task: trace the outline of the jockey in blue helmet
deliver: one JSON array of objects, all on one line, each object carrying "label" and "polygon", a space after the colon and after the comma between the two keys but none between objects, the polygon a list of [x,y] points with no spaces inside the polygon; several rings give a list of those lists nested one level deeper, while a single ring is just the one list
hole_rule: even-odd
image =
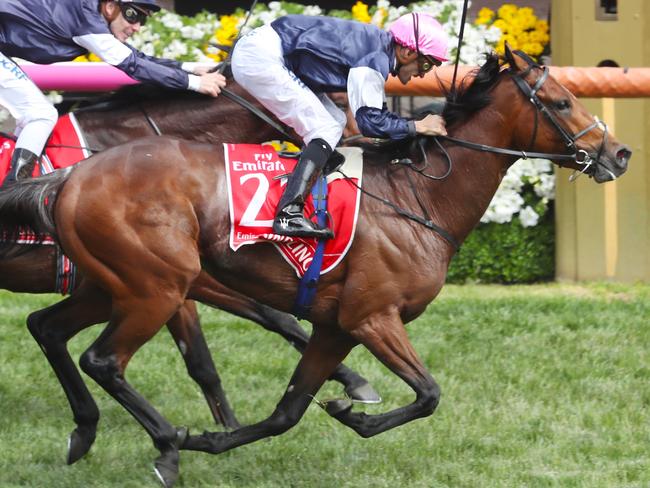
[{"label": "jockey in blue helmet", "polygon": [[217,97],[226,80],[221,74],[211,73],[204,67],[194,69],[175,61],[147,56],[124,42],[140,29],[151,13],[161,9],[153,0],[0,0],[0,104],[7,108],[16,120],[16,133],[18,137],[9,173],[3,185],[30,176],[58,117],[57,111],[36,86],[10,57],[14,57],[41,64],[72,60],[78,56],[92,52],[108,63],[120,69],[138,81],[153,83],[171,88],[192,90]]}]

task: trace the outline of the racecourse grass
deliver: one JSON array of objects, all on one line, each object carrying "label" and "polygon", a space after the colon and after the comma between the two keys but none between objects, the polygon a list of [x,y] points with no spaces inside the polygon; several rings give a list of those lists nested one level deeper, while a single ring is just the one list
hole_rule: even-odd
[{"label": "racecourse grass", "polygon": [[[587,284],[589,285],[481,286],[448,286],[422,317],[408,326],[411,340],[442,389],[442,400],[435,414],[364,441],[313,404],[297,427],[283,435],[217,455],[182,452],[180,487],[650,487],[650,285]],[[85,376],[102,412],[97,440],[88,456],[72,466],[65,466],[66,441],[73,424],[67,402],[44,358],[23,324],[27,313],[58,300],[55,295],[37,296],[0,293],[0,311],[4,323],[0,343],[0,487],[157,487],[151,464],[157,453],[147,435],[123,409]],[[204,330],[231,401],[242,423],[256,422],[269,415],[287,384],[298,355],[282,340],[241,319],[201,307]],[[127,378],[174,424],[189,426],[193,433],[215,429],[200,392],[189,379],[168,333],[164,330],[134,357]],[[346,361],[368,378],[385,399],[382,405],[365,407],[366,412],[377,413],[412,402],[412,392],[360,347]],[[76,359],[101,330],[99,326],[79,334],[69,345]],[[322,399],[340,396],[339,386],[328,383],[318,397]]]}]

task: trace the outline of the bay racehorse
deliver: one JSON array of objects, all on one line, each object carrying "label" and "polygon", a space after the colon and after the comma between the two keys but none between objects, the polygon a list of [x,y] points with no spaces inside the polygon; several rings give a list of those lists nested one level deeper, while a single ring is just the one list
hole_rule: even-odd
[{"label": "bay racehorse", "polygon": [[217,453],[286,431],[299,421],[319,388],[355,345],[361,344],[415,391],[413,403],[376,416],[352,411],[350,401],[330,401],[325,406],[328,413],[366,438],[433,413],[440,399],[440,390],[408,340],[404,324],[418,317],[441,290],[450,259],[483,214],[509,166],[525,153],[538,158],[540,153],[559,164],[582,171],[598,182],[610,181],[625,172],[631,151],[608,133],[605,125],[591,116],[572,94],[523,54],[506,51],[504,63],[491,55],[470,84],[451,92],[444,114],[450,137],[418,139],[364,154],[363,196],[355,239],[341,265],[321,277],[310,317],[314,332],[278,405],[267,420],[231,431],[190,435],[173,427],[125,380],[124,373],[130,358],[180,307],[186,298],[204,299],[191,286],[203,268],[229,287],[279,310],[290,310],[297,290],[297,277],[271,245],[246,246],[233,253],[229,246],[230,227],[223,151],[213,146],[169,138],[146,138],[99,154],[74,170],[20,183],[0,192],[0,230],[12,233],[18,225],[30,224],[36,230],[57,236],[63,248],[95,285],[107,291],[111,298],[111,318],[105,330],[81,357],[82,368],[139,421],[162,454],[156,461],[157,473],[168,487],[177,477],[179,448]]},{"label": "bay racehorse", "polygon": [[[222,96],[217,99],[193,93],[142,86],[127,87],[102,101],[76,111],[75,116],[89,150],[98,152],[140,137],[160,133],[217,144],[224,142],[259,142],[283,138],[283,134],[245,109],[232,99],[246,95],[240,87],[233,83],[227,87],[232,97]],[[68,444],[67,463],[73,463],[85,454],[94,442],[99,413],[98,409],[67,350],[66,344],[76,333],[94,324],[108,321],[111,312],[110,298],[106,293],[78,277],[68,299],[28,317],[28,328],[48,359],[68,398],[76,425]],[[203,392],[215,421],[229,428],[239,427],[239,423],[230,407],[200,327],[200,322],[194,303],[188,300],[167,322],[168,328],[183,356],[189,375],[196,381]],[[265,329],[278,333],[300,351],[304,350],[309,336],[292,315],[280,312],[227,288],[206,273],[201,273],[193,283],[195,289],[210,297],[207,301],[219,308],[262,325]],[[14,292],[47,293],[57,292],[57,265],[60,249],[52,245],[24,245],[19,253],[2,257],[0,261],[0,287]],[[375,402],[380,398],[362,377],[342,365],[331,377],[344,384],[346,393],[356,401]]]}]

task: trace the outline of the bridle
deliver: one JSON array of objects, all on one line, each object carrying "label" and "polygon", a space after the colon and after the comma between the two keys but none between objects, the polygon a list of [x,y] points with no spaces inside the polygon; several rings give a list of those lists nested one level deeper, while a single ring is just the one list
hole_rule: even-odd
[{"label": "bridle", "polygon": [[[451,173],[453,164],[451,157],[439,140],[445,140],[469,149],[513,156],[521,159],[536,158],[548,159],[556,161],[571,161],[581,166],[582,170],[576,170],[571,179],[573,180],[599,163],[608,137],[608,129],[605,123],[596,118],[594,122],[573,135],[563,127],[552,112],[537,95],[549,76],[549,71],[548,67],[538,65],[529,56],[522,52],[514,51],[528,63],[528,68],[520,73],[512,73],[512,79],[524,95],[535,107],[534,116],[534,128],[527,151],[502,148],[468,141],[447,136],[437,136],[433,138],[438,147],[445,157],[448,165],[447,170],[440,176],[425,173],[425,169],[429,166],[424,139],[418,139],[418,144],[423,157],[423,164],[418,166],[409,158],[391,160],[391,164],[402,164],[425,178],[436,180],[443,180]],[[543,114],[558,133],[571,153],[567,154],[544,153],[530,151],[536,142],[539,123],[539,113]],[[457,250],[460,246],[456,239],[446,231],[433,223],[419,200],[420,206],[424,212],[424,216],[418,216],[398,207],[391,202],[374,195],[368,195],[391,207],[403,216],[433,230],[439,234]],[[601,143],[594,159],[587,151],[577,148],[576,141],[591,131],[598,127],[604,132]],[[542,73],[532,87],[525,79],[535,67],[541,69]],[[615,175],[605,167],[602,168],[610,174],[613,179],[617,179]],[[415,187],[410,183],[416,195]]]},{"label": "bridle", "polygon": [[[440,138],[474,150],[510,155],[523,159],[534,158],[539,158],[557,161],[560,166],[565,166],[561,161],[571,161],[583,167],[572,176],[572,181],[582,173],[586,173],[592,166],[598,165],[608,138],[608,126],[596,117],[594,123],[574,134],[569,133],[559,122],[553,113],[539,97],[538,93],[548,78],[549,74],[549,67],[537,65],[528,55],[520,51],[514,51],[530,65],[524,72],[512,74],[512,79],[523,94],[535,106],[534,117],[534,127],[530,142],[526,151],[501,148],[458,139],[448,136],[437,136]],[[567,154],[544,153],[530,151],[536,141],[539,123],[539,113],[543,114],[560,136],[571,153]],[[604,132],[601,143],[594,158],[585,150],[577,148],[576,141],[595,128],[599,128]],[[525,79],[535,67],[543,71],[532,87]],[[450,168],[452,163],[447,151],[442,149]],[[602,168],[610,174],[613,179],[617,179],[615,175],[605,167]]]},{"label": "bridle", "polygon": [[[586,172],[592,164],[599,164],[608,136],[608,129],[607,125],[596,117],[594,123],[572,135],[559,123],[556,117],[540,99],[537,94],[547,79],[549,74],[549,67],[538,65],[523,52],[517,51],[515,52],[528,62],[529,68],[522,73],[513,75],[513,80],[526,97],[536,107],[535,116],[534,127],[529,148],[533,146],[536,140],[538,125],[538,114],[542,113],[560,135],[564,141],[568,149],[572,151],[569,159],[583,167],[580,173]],[[594,160],[587,151],[578,149],[575,143],[579,139],[595,128],[600,128],[603,132],[602,140]],[[532,88],[524,79],[534,67],[542,70],[542,74],[537,80]],[[567,158],[552,158],[546,157],[550,159],[566,160]],[[614,180],[615,175],[611,174]]]}]

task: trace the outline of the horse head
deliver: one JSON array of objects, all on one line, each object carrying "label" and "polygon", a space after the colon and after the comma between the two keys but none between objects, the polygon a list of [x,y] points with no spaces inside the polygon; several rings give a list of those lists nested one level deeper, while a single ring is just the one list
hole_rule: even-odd
[{"label": "horse head", "polygon": [[632,153],[628,147],[618,142],[608,130],[607,125],[589,113],[578,99],[549,74],[549,68],[536,63],[524,53],[519,51],[512,51],[506,46],[504,58],[509,66],[508,71],[528,109],[520,110],[517,122],[513,125],[515,129],[514,140],[523,152],[534,151],[548,154],[546,158],[561,166],[575,169],[592,177],[599,183],[613,180],[625,172]]}]

